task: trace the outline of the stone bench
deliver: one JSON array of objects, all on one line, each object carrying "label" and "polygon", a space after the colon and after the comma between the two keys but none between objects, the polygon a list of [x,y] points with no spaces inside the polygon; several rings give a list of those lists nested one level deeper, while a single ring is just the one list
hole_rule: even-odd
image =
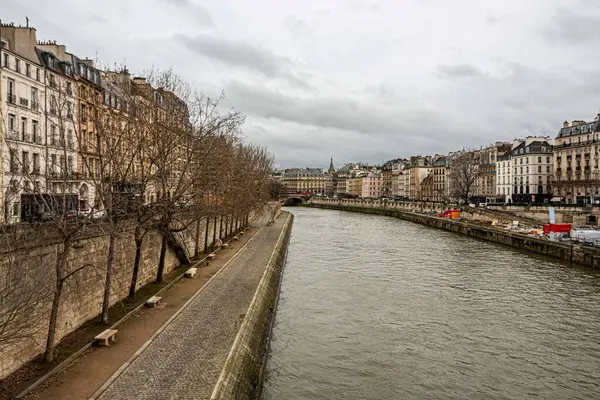
[{"label": "stone bench", "polygon": [[195,267],[191,267],[193,268],[189,268],[185,273],[184,276],[188,278],[194,278],[197,272],[197,268]]},{"label": "stone bench", "polygon": [[216,258],[216,254],[214,253],[210,253],[207,258],[210,260],[214,260]]},{"label": "stone bench", "polygon": [[117,330],[109,329],[107,329],[95,337],[96,343],[97,343],[104,346],[109,346],[110,342],[115,342]]},{"label": "stone bench", "polygon": [[162,297],[157,296],[153,296],[147,300],[145,304],[149,307],[155,307],[160,302],[161,298]]}]

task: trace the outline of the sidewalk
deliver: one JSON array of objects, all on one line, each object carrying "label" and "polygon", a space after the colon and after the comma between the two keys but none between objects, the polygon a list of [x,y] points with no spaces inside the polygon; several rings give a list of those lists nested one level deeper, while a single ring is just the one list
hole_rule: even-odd
[{"label": "sidewalk", "polygon": [[248,245],[198,294],[130,364],[107,386],[105,391],[98,397],[100,400],[209,399],[218,379],[232,345],[283,227],[287,214],[283,214],[272,226],[264,227]]},{"label": "sidewalk", "polygon": [[[88,399],[137,351],[150,339],[158,329],[162,326],[191,298],[250,240],[250,244],[258,239],[262,232],[257,237],[253,237],[260,229],[257,222],[254,227],[241,236],[239,241],[232,242],[230,248],[219,251],[215,260],[211,262],[209,266],[199,266],[198,273],[194,279],[182,279],[163,294],[161,302],[156,308],[143,308],[118,328],[117,342],[109,347],[93,347],[87,351],[65,370],[51,378],[27,396],[26,399],[54,400],[65,399]],[[244,251],[240,251],[235,260],[243,257]],[[212,283],[204,289],[204,294]]]}]

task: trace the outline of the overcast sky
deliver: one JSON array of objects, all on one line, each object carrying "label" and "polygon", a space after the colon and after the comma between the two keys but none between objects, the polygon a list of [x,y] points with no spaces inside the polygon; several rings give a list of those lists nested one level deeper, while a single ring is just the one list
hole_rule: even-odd
[{"label": "overcast sky", "polygon": [[600,0],[329,0],[325,1],[277,0],[105,0],[92,2],[76,0],[2,0],[0,19],[23,24],[27,15],[40,40],[57,40],[78,56],[96,58],[112,65],[125,63],[133,73],[154,66],[173,69],[208,95],[225,91],[227,104],[248,115],[244,131],[248,140],[268,147],[276,155],[276,165],[327,167],[332,156],[337,166],[349,161],[380,162],[409,155],[443,153],[464,147],[478,147],[497,141],[544,133],[554,138],[564,119],[592,119],[600,109]]}]

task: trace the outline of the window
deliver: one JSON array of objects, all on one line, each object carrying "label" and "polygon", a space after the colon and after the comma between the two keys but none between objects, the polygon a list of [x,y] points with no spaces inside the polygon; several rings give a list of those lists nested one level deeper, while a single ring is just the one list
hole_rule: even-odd
[{"label": "window", "polygon": [[31,69],[30,64],[27,64],[26,62],[25,67],[25,73],[27,77],[31,77]]},{"label": "window", "polygon": [[19,73],[21,72],[21,64],[19,59],[15,59],[15,71]]},{"label": "window", "polygon": [[526,173],[529,173],[529,168],[527,165],[526,169]]},{"label": "window", "polygon": [[40,156],[38,153],[34,153],[33,156],[33,173],[35,174],[39,174],[40,172]]},{"label": "window", "polygon": [[9,56],[8,54],[4,54],[4,58],[3,63],[4,68],[9,68]]},{"label": "window", "polygon": [[66,87],[66,91],[67,95],[72,95],[72,86],[71,82],[67,82]]},{"label": "window", "polygon": [[546,168],[546,172],[549,173],[550,173],[550,166],[547,166]]},{"label": "window", "polygon": [[52,87],[56,87],[56,83],[55,76],[52,74],[50,74],[49,77],[49,86]]},{"label": "window", "polygon": [[68,156],[67,161],[67,170],[69,173],[73,171],[73,158],[72,156]]},{"label": "window", "polygon": [[18,168],[19,162],[16,150],[12,149],[10,151],[10,172],[18,172]]},{"label": "window", "polygon": [[8,127],[9,131],[15,131],[16,117],[14,114],[9,114],[8,121]]},{"label": "window", "polygon": [[520,167],[520,172],[522,175],[523,171],[523,167]]},{"label": "window", "polygon": [[86,122],[87,121],[86,116],[86,108],[85,104],[81,104],[81,112],[80,110],[81,120],[82,122]]},{"label": "window", "polygon": [[37,69],[36,70],[36,79],[37,81],[41,81],[41,72],[39,68]]},{"label": "window", "polygon": [[[15,202],[14,204],[13,202],[13,215],[14,217],[18,217],[20,213],[20,204],[19,202]],[[16,185],[16,180],[15,182],[15,187]]]},{"label": "window", "polygon": [[546,157],[546,162],[549,163],[550,163],[550,157]]},{"label": "window", "polygon": [[12,104],[16,103],[15,86],[14,80],[10,79],[7,79],[7,102]]},{"label": "window", "polygon": [[52,124],[51,126],[50,133],[50,143],[51,145],[55,145],[56,143],[56,125]]},{"label": "window", "polygon": [[27,135],[27,128],[26,130],[27,124],[27,118],[23,117],[21,119],[21,128],[22,140],[25,141],[27,140],[26,133]]},{"label": "window", "polygon": [[32,130],[33,142],[36,143],[40,144],[41,142],[41,137],[39,137],[38,128],[38,121],[32,120]]},{"label": "window", "polygon": [[51,161],[50,172],[53,176],[55,174],[56,170],[57,161],[57,157],[56,154],[51,154]]},{"label": "window", "polygon": [[29,173],[29,154],[27,151],[23,151],[22,154],[22,169],[23,173]]},{"label": "window", "polygon": [[541,163],[542,161],[542,157],[538,157],[538,163]]},{"label": "window", "polygon": [[56,97],[55,95],[51,95],[50,104],[50,113],[54,115],[58,114],[57,113],[57,104]]},{"label": "window", "polygon": [[37,111],[38,111],[39,106],[38,89],[32,87],[31,90],[31,106],[32,110]]},{"label": "window", "polygon": [[538,173],[541,173],[542,171],[542,166],[538,166]]},{"label": "window", "polygon": [[523,158],[520,158],[519,164],[521,164],[522,166],[523,162]]}]

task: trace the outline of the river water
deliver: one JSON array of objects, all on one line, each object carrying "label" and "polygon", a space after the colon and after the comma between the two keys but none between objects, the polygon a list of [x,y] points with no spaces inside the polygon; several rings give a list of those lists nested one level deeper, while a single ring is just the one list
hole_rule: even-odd
[{"label": "river water", "polygon": [[388,217],[304,208],[291,208],[295,218],[274,329],[264,394],[265,400],[320,399],[326,400],[405,399],[600,399],[600,274],[486,242]]}]

